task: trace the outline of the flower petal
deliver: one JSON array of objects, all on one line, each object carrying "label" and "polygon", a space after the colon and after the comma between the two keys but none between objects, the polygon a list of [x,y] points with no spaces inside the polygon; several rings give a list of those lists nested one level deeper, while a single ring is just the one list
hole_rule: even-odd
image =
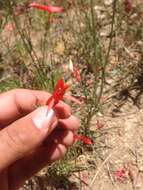
[{"label": "flower petal", "polygon": [[85,144],[89,145],[93,144],[92,140],[89,138],[82,135],[80,135],[74,134],[74,140],[80,140],[81,141]]},{"label": "flower petal", "polygon": [[68,84],[65,84],[63,79],[59,79],[57,82],[56,86],[53,93],[49,99],[47,100],[46,105],[47,105],[51,108],[52,108],[61,100],[62,100],[66,90],[69,86]]},{"label": "flower petal", "polygon": [[63,12],[63,8],[62,7],[58,7],[54,6],[42,5],[34,2],[30,4],[29,7],[37,8],[37,9],[49,12],[50,13],[59,13]]}]

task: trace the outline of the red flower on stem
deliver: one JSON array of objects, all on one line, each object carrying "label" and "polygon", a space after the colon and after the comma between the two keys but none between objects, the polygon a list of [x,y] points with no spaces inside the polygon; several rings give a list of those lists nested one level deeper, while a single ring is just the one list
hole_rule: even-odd
[{"label": "red flower on stem", "polygon": [[47,99],[46,105],[48,105],[49,109],[54,108],[54,107],[59,101],[63,99],[67,99],[72,101],[78,104],[81,104],[81,102],[77,99],[74,97],[69,95],[65,95],[66,90],[69,88],[69,85],[63,82],[65,81],[63,79],[59,79],[57,82],[56,86],[53,93],[48,100]]},{"label": "red flower on stem", "polygon": [[46,103],[49,107],[49,109],[53,108],[59,101],[63,99],[65,92],[69,86],[68,84],[65,84],[63,79],[59,79],[57,82],[55,89],[52,95],[47,101]]},{"label": "red flower on stem", "polygon": [[35,8],[41,10],[46,11],[50,13],[59,13],[63,12],[64,9],[61,7],[52,6],[48,5],[42,5],[34,2],[30,4],[29,7]]},{"label": "red flower on stem", "polygon": [[[63,99],[64,97],[73,101],[77,103],[81,103],[73,97],[71,96],[64,96],[64,95],[66,91],[69,87],[69,85],[63,82],[65,81],[63,79],[59,79],[57,82],[55,89],[53,93],[48,100],[47,99],[46,105],[48,105],[48,108],[51,109],[55,107],[55,105],[59,103],[59,101]],[[74,134],[74,140],[79,140],[86,144],[91,145],[92,143],[91,139],[90,139],[87,137]]]},{"label": "red flower on stem", "polygon": [[74,134],[74,139],[75,141],[78,140],[82,141],[83,143],[89,145],[93,144],[93,143],[90,138],[86,137],[82,135],[80,135]]}]

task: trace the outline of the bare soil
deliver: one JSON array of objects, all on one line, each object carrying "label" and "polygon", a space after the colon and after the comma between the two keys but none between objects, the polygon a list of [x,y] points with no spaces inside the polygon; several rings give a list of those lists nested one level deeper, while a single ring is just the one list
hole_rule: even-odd
[{"label": "bare soil", "polygon": [[[92,180],[92,190],[116,190],[120,189],[125,190],[136,190],[134,189],[143,190],[143,109],[137,110],[136,106],[126,105],[126,109],[119,115],[115,117],[111,117],[107,115],[100,117],[100,121],[104,122],[107,129],[112,127],[112,129],[103,137],[99,140],[101,144],[104,144],[107,148],[103,150],[102,155],[103,160],[98,163],[97,169],[94,174]],[[115,171],[124,168],[125,172],[125,177],[122,181],[115,179]],[[128,111],[127,109],[128,106]]]}]

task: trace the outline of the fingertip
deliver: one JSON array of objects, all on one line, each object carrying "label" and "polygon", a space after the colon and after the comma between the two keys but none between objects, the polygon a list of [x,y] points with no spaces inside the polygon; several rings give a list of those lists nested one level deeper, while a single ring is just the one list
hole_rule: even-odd
[{"label": "fingertip", "polygon": [[66,146],[62,144],[57,144],[59,145],[55,145],[55,150],[53,151],[51,155],[49,155],[49,158],[50,162],[57,161],[55,160],[62,159],[67,151],[67,147]]},{"label": "fingertip", "polygon": [[[29,113],[34,110],[36,106],[38,103],[38,99],[31,90],[15,89],[14,91],[13,89],[14,100],[16,108],[20,115],[24,114]],[[27,98],[28,96],[28,100],[27,102]]]},{"label": "fingertip", "polygon": [[71,146],[73,144],[74,140],[74,136],[72,131],[68,130],[64,131],[61,137],[61,143],[65,145],[66,146]]},{"label": "fingertip", "polygon": [[74,131],[79,129],[80,125],[80,121],[79,118],[75,117],[77,116],[72,115],[68,118],[64,119],[60,119],[59,122],[59,127],[67,129]]},{"label": "fingertip", "polygon": [[54,109],[56,114],[58,118],[63,119],[69,118],[71,115],[71,107],[63,102],[58,103],[55,107],[55,109]]}]

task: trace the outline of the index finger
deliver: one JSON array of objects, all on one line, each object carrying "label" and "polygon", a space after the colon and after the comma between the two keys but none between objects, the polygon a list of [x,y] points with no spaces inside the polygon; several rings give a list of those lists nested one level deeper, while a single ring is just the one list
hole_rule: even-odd
[{"label": "index finger", "polygon": [[[2,126],[2,127],[9,124],[18,119],[21,117],[22,117],[33,111],[37,106],[41,105],[45,105],[46,102],[50,95],[48,92],[35,90],[21,89],[15,89],[1,94],[0,97],[0,126]],[[57,104],[55,108],[59,114],[57,115],[60,117],[65,118],[69,117],[70,113],[70,107],[66,104],[62,102],[62,103]]]}]

